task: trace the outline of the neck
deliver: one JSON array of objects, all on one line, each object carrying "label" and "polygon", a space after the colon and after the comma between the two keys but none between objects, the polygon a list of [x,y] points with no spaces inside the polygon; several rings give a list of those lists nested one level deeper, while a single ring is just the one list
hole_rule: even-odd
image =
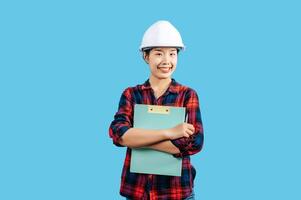
[{"label": "neck", "polygon": [[172,78],[160,79],[156,78],[152,76],[150,76],[149,80],[151,87],[155,90],[160,90],[168,88],[172,80],[170,79]]}]

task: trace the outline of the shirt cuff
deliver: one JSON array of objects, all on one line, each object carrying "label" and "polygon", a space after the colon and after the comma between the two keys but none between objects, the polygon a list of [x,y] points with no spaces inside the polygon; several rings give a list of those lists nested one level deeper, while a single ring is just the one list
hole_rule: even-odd
[{"label": "shirt cuff", "polygon": [[[180,153],[174,154],[172,155],[175,157],[180,158],[178,157],[183,157],[189,154],[188,153],[188,152],[192,145],[190,141],[188,144],[185,142],[184,142],[180,140],[185,140],[183,137],[182,139],[178,139],[172,140],[170,141],[179,149]],[[187,140],[189,140],[188,138]]]},{"label": "shirt cuff", "polygon": [[120,138],[121,138],[128,129],[130,129],[130,127],[128,126],[123,126],[119,128],[117,136],[119,136],[115,139],[114,143],[115,145],[121,147],[125,147],[119,143]]}]

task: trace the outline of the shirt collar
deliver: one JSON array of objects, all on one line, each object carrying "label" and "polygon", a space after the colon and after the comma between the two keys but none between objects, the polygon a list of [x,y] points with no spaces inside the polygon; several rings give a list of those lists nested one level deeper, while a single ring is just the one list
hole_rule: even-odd
[{"label": "shirt collar", "polygon": [[[176,80],[172,78],[171,84],[169,86],[167,90],[168,91],[172,93],[179,93],[180,85],[180,84],[175,81]],[[143,85],[141,87],[142,90],[152,89],[148,78]]]}]

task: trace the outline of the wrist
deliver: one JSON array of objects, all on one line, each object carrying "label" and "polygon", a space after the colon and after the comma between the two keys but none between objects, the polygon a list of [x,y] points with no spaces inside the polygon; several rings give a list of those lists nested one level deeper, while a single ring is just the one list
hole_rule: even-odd
[{"label": "wrist", "polygon": [[162,132],[165,140],[170,140],[171,138],[171,134],[170,136],[171,130],[172,129],[163,129]]}]

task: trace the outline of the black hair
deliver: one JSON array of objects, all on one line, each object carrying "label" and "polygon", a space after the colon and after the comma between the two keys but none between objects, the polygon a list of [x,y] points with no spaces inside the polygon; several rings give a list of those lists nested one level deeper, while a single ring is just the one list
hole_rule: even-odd
[{"label": "black hair", "polygon": [[[142,49],[142,53],[143,52],[148,56],[150,52],[153,48],[144,48],[146,49]],[[177,48],[177,54],[179,54],[180,50],[180,48]]]},{"label": "black hair", "polygon": [[148,57],[149,54],[152,49],[153,48],[148,48],[144,50],[142,50]]}]

